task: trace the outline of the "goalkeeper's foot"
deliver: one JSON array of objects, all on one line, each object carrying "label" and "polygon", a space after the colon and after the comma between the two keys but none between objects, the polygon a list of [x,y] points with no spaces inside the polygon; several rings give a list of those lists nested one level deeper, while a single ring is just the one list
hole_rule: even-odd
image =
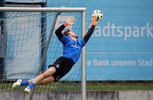
[{"label": "goalkeeper's foot", "polygon": [[30,89],[31,91],[30,87],[26,87],[24,90],[25,92],[30,93]]},{"label": "goalkeeper's foot", "polygon": [[20,86],[21,86],[21,84],[22,80],[20,79],[19,79],[12,85],[12,89],[13,88]]}]

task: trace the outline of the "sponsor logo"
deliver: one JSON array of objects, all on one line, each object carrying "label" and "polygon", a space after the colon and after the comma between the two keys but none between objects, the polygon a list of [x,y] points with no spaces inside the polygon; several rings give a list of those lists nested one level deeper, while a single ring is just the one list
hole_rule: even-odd
[{"label": "sponsor logo", "polygon": [[58,64],[57,63],[56,68],[59,68],[60,66],[60,64]]}]

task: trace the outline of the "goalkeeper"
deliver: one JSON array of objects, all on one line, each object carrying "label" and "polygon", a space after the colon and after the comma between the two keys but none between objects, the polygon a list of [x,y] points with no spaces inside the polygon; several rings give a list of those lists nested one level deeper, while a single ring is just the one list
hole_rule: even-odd
[{"label": "goalkeeper", "polygon": [[95,21],[95,16],[92,17],[92,25],[85,36],[81,40],[77,40],[78,38],[77,34],[70,31],[69,29],[67,30],[62,34],[62,30],[69,25],[73,25],[76,20],[76,18],[71,16],[71,17],[68,18],[67,21],[56,30],[55,33],[59,40],[60,41],[62,42],[64,48],[63,53],[63,55],[56,60],[53,64],[54,65],[49,65],[49,69],[42,74],[39,75],[35,78],[30,80],[24,81],[23,81],[20,79],[19,79],[13,84],[12,88],[19,86],[28,85],[24,90],[25,92],[29,93],[33,86],[38,85],[43,85],[47,84],[51,82],[56,82],[69,72],[73,65],[78,61],[81,52],[81,48],[86,45],[85,44],[91,36],[93,32],[98,21]]}]

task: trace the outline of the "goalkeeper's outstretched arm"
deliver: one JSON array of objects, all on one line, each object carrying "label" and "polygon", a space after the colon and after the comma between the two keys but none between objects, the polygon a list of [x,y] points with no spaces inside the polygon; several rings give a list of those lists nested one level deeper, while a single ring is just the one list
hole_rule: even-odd
[{"label": "goalkeeper's outstretched arm", "polygon": [[55,33],[59,40],[61,40],[63,36],[62,31],[65,27],[64,24],[60,26],[55,32]]},{"label": "goalkeeper's outstretched arm", "polygon": [[92,25],[84,37],[84,40],[86,44],[87,42],[91,36],[95,28],[95,27],[96,26]]},{"label": "goalkeeper's outstretched arm", "polygon": [[97,23],[95,20],[95,16],[93,16],[92,21],[92,25],[84,37],[83,37],[85,41],[86,44],[87,42],[91,36],[94,30]]}]

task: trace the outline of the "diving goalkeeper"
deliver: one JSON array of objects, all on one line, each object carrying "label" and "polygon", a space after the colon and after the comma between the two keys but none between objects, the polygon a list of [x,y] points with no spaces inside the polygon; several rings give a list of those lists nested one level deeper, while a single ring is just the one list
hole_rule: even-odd
[{"label": "diving goalkeeper", "polygon": [[81,48],[84,47],[87,42],[91,36],[93,32],[98,21],[95,21],[95,16],[93,16],[91,20],[92,20],[92,25],[86,34],[81,40],[76,40],[78,39],[78,35],[77,34],[70,31],[69,29],[63,32],[63,34],[62,35],[62,30],[69,25],[73,25],[76,20],[76,18],[71,16],[71,17],[68,18],[66,22],[59,27],[55,32],[55,33],[59,40],[60,41],[62,42],[64,48],[63,49],[63,55],[56,60],[53,64],[54,65],[49,65],[49,68],[44,73],[39,75],[35,78],[30,80],[23,81],[20,79],[19,79],[13,84],[12,88],[14,88],[18,86],[29,85],[23,90],[28,93],[29,93],[33,86],[34,87],[36,85],[43,85],[47,84],[51,82],[56,82],[69,72],[72,67],[78,60],[81,52]]}]

